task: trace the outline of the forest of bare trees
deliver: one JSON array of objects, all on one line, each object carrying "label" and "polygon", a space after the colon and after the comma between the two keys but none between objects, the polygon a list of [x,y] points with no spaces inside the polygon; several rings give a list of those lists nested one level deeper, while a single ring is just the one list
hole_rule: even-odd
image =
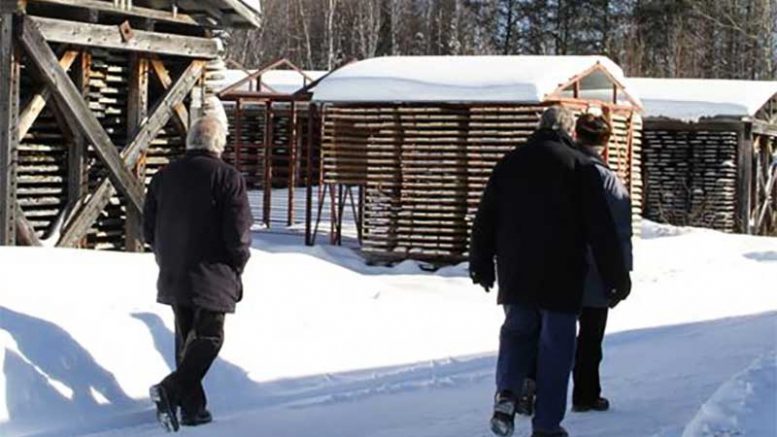
[{"label": "forest of bare trees", "polygon": [[769,80],[777,78],[777,0],[263,0],[264,26],[259,30],[233,31],[229,39],[229,58],[251,69],[280,58],[287,58],[305,69],[330,69],[348,60],[387,55],[587,54],[605,54],[620,64],[630,76],[725,78]]}]

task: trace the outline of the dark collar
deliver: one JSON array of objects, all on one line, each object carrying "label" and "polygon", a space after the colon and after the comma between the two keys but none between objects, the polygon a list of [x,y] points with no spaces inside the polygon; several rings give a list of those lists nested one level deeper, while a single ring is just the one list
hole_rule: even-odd
[{"label": "dark collar", "polygon": [[536,130],[529,139],[529,142],[534,142],[553,141],[561,143],[576,149],[576,145],[574,141],[569,134],[563,131],[544,128]]},{"label": "dark collar", "polygon": [[187,157],[204,156],[210,157],[218,159],[220,158],[219,155],[213,152],[206,150],[200,149],[197,149],[193,150],[187,150],[185,154]]}]

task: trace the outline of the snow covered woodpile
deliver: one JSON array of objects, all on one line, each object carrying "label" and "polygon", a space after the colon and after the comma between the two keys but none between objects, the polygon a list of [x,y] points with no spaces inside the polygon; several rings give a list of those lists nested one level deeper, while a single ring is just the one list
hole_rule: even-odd
[{"label": "snow covered woodpile", "polygon": [[203,85],[207,62],[218,59],[224,49],[218,31],[228,26],[258,25],[260,16],[258,2],[251,0],[171,1],[32,0],[3,2],[0,8],[0,157],[0,244],[39,244],[40,237],[59,246],[141,251],[139,219],[146,183],[157,170],[184,151],[184,139],[191,119],[198,116],[204,94],[195,92]]},{"label": "snow covered woodpile", "polygon": [[[600,111],[612,119],[616,131],[608,151],[609,162],[631,189],[637,221],[641,210],[640,142],[641,126],[639,103],[625,87],[621,69],[606,57],[586,56],[424,57],[375,58],[351,64],[333,72],[313,88],[314,101],[323,103],[322,176],[323,191],[342,192],[342,187],[362,186],[365,200],[358,205],[364,253],[371,259],[385,261],[412,258],[441,263],[461,260],[467,253],[469,231],[482,191],[494,165],[504,154],[524,142],[535,129],[541,112],[549,105],[561,104],[577,111]],[[341,205],[340,211],[351,209]]]},{"label": "snow covered woodpile", "polygon": [[[322,71],[304,71],[287,60],[283,59],[256,70],[226,70],[218,94],[219,98],[224,102],[228,120],[230,133],[224,159],[235,166],[245,177],[249,187],[263,189],[265,202],[261,206],[263,224],[270,226],[270,209],[272,188],[288,188],[289,203],[287,225],[293,224],[294,187],[302,186],[307,178],[309,164],[306,155],[307,146],[317,147],[319,143],[317,133],[319,129],[312,129],[315,136],[312,142],[308,140],[310,130],[307,123],[318,123],[317,119],[307,116],[311,112],[308,94],[304,92],[306,87],[326,73]],[[314,178],[318,177],[318,159],[309,163]]]},{"label": "snow covered woodpile", "polygon": [[629,84],[633,86],[642,100],[645,111],[643,171],[645,180],[644,216],[652,220],[676,224],[708,227],[731,232],[777,235],[777,187],[775,183],[777,155],[777,81],[754,81],[679,79],[643,79],[629,78]]}]

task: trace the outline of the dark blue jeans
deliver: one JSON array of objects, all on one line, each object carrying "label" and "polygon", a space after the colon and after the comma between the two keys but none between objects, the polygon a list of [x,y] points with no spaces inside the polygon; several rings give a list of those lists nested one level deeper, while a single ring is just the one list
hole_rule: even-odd
[{"label": "dark blue jeans", "polygon": [[531,305],[505,305],[506,318],[500,333],[500,344],[496,375],[497,390],[501,391],[508,390],[519,396],[522,390],[523,382],[536,363],[536,399],[533,426],[535,431],[557,431],[565,415],[569,378],[574,359],[577,315],[543,310]]}]

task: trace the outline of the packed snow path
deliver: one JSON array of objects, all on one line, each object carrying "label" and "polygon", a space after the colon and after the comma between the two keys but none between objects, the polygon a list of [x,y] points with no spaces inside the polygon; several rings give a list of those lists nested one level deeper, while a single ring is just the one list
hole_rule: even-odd
[{"label": "packed snow path", "polygon": [[[485,436],[493,388],[493,369],[501,314],[490,296],[470,285],[464,264],[427,274],[411,261],[392,268],[368,267],[350,249],[290,246],[258,234],[254,254],[245,276],[247,294],[236,315],[228,317],[225,348],[205,382],[215,423],[182,432],[187,435],[381,437]],[[638,243],[634,294],[611,314],[602,382],[614,410],[601,414],[568,414],[566,425],[575,436],[632,436],[775,435],[777,320],[777,240],[647,225]],[[167,308],[154,304],[155,265],[150,255],[43,249],[0,248],[0,346],[0,394],[0,435],[165,435],[155,423],[147,397],[148,386],[167,374],[172,363],[172,316]],[[528,421],[519,422],[518,435],[528,432]]]}]

